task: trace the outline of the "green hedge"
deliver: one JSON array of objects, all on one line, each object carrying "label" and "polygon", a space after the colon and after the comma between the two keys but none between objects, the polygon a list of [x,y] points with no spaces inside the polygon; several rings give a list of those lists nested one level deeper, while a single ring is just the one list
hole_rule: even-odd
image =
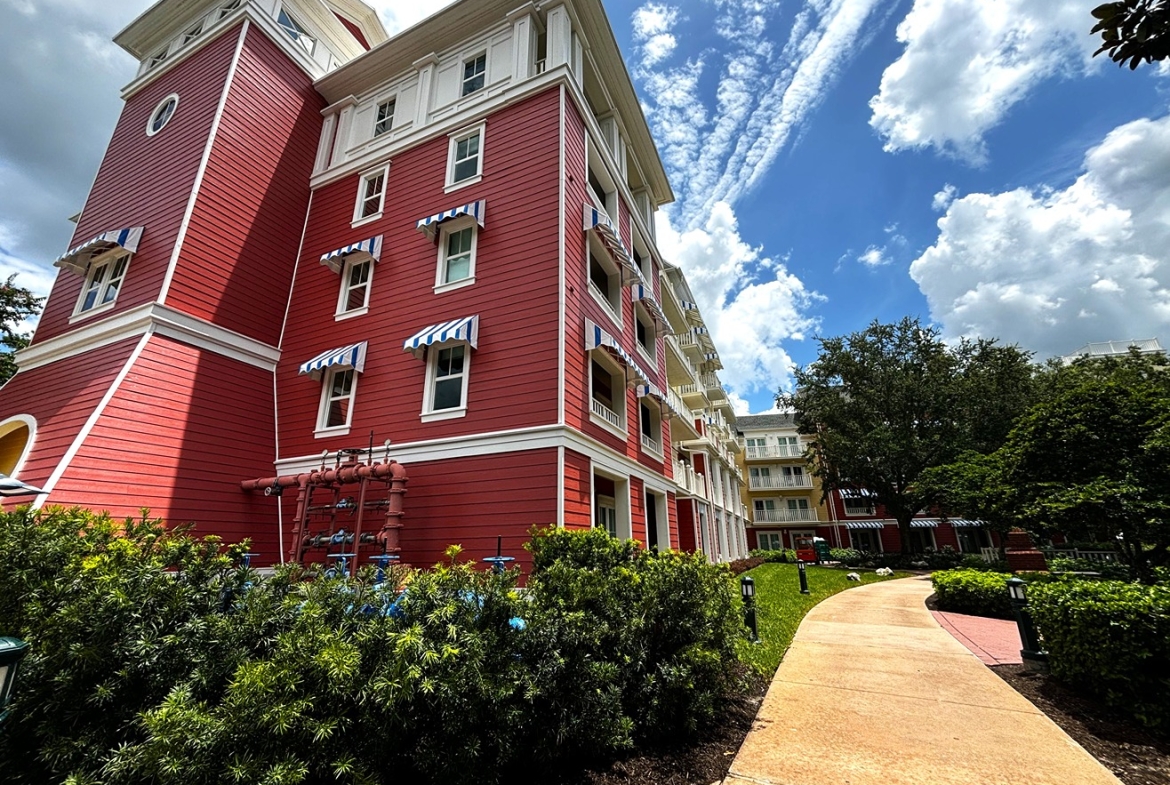
[{"label": "green hedge", "polygon": [[1170,586],[1149,586],[1113,581],[1083,581],[1068,580],[1029,586],[1029,606],[1049,655],[1052,674],[1078,688],[1099,696],[1109,704],[1131,713],[1150,728],[1170,729]]},{"label": "green hedge", "polygon": [[943,611],[1000,618],[1011,618],[1011,610],[1006,582],[1011,575],[971,569],[953,569],[932,573],[932,582],[937,596],[938,608]]},{"label": "green hedge", "polygon": [[151,520],[117,522],[79,510],[0,513],[0,634],[21,637],[32,645],[0,743],[4,782],[145,783],[199,785],[227,782],[300,783],[444,783],[518,781],[536,768],[618,753],[646,739],[681,738],[711,724],[721,704],[741,687],[735,650],[744,633],[738,588],[726,567],[679,552],[650,553],[596,529],[581,534],[555,530],[538,533],[530,545],[535,566],[525,592],[516,591],[517,571],[496,574],[460,560],[457,546],[448,550],[448,561],[426,572],[401,570],[379,585],[368,568],[355,580],[289,566],[266,578],[237,565],[242,546],[226,551],[216,538],[196,539]]}]

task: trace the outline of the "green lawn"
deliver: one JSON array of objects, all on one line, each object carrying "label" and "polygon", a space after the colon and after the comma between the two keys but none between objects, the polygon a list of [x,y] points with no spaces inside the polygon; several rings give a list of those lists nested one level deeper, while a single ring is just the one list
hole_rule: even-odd
[{"label": "green lawn", "polygon": [[[753,577],[755,584],[758,627],[761,643],[742,643],[740,650],[742,659],[768,678],[773,675],[805,614],[814,606],[828,597],[841,591],[867,584],[907,576],[905,572],[895,572],[892,577],[878,577],[873,570],[855,570],[809,566],[807,572],[810,595],[800,595],[797,567],[793,564],[766,563],[744,574]],[[862,578],[860,583],[847,580],[846,574],[856,571]]]}]

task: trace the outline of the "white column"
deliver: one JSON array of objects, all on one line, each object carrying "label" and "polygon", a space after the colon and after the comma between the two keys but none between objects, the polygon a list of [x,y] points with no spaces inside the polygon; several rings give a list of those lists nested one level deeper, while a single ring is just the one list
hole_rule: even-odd
[{"label": "white column", "polygon": [[530,3],[514,10],[507,15],[508,20],[513,24],[512,47],[513,55],[513,81],[517,82],[527,79],[531,74],[535,47],[533,17],[535,10],[534,4]]},{"label": "white column", "polygon": [[434,52],[416,60],[413,64],[419,75],[418,79],[416,113],[414,123],[416,128],[420,128],[426,124],[429,118],[429,113],[433,100],[433,85],[435,66],[439,63],[439,59]]},{"label": "white column", "polygon": [[546,17],[547,64],[548,70],[571,62],[572,31],[571,22],[567,9],[562,5],[548,9]]}]

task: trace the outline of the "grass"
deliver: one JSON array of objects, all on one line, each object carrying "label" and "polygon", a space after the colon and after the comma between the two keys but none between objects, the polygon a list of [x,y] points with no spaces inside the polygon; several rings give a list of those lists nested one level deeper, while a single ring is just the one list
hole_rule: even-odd
[{"label": "grass", "polygon": [[810,595],[800,595],[798,571],[794,564],[766,563],[745,573],[754,579],[756,596],[757,622],[761,643],[742,643],[740,649],[741,659],[767,678],[772,676],[791,642],[800,623],[809,610],[823,600],[844,590],[895,578],[907,577],[910,573],[896,572],[890,577],[878,577],[873,571],[855,570],[861,577],[861,582],[848,581],[846,575],[853,570],[812,566],[806,567]]}]

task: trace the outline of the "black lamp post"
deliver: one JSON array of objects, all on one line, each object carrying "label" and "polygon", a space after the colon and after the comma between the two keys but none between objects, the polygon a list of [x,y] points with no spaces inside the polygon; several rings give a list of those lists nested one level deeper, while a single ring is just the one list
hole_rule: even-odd
[{"label": "black lamp post", "polygon": [[1026,587],[1028,583],[1016,576],[1006,581],[1011,604],[1023,646],[1021,654],[1024,664],[1033,670],[1048,672],[1048,653],[1043,651],[1027,605]]},{"label": "black lamp post", "polygon": [[19,664],[27,654],[29,649],[29,644],[19,639],[11,637],[0,637],[0,725],[8,717],[11,698]]},{"label": "black lamp post", "polygon": [[798,559],[797,564],[800,589],[800,593],[806,595],[810,594],[807,577],[805,561]]},{"label": "black lamp post", "polygon": [[755,601],[755,592],[754,579],[748,576],[744,576],[741,580],[741,595],[743,600],[745,612],[745,625],[749,628],[752,642],[757,642],[760,640],[758,634]]}]

